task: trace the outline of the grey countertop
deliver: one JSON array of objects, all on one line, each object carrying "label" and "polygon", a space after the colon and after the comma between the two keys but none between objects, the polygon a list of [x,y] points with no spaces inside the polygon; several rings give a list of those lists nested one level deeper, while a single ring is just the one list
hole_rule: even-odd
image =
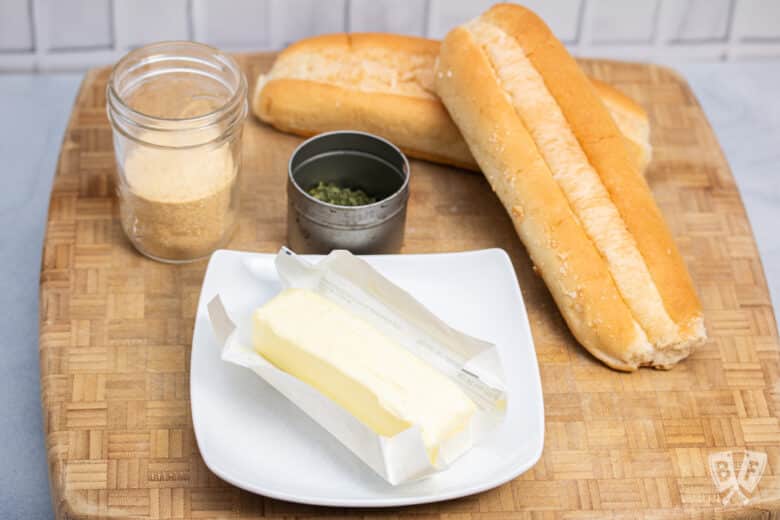
[{"label": "grey countertop", "polygon": [[[0,519],[44,519],[52,517],[40,407],[38,365],[38,286],[43,234],[51,183],[64,130],[81,79],[80,75],[0,75],[0,159],[3,165],[0,195],[0,340],[3,354],[0,368]],[[773,230],[773,222],[780,218],[780,106],[776,99],[777,87],[780,82],[780,62],[763,63],[697,64],[680,65],[676,68],[687,78],[709,117],[739,185],[757,240],[773,301],[780,302],[780,240]]]}]

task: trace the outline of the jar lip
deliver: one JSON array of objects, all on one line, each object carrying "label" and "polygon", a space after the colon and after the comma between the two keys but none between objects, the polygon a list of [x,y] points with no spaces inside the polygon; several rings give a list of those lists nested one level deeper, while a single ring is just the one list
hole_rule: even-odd
[{"label": "jar lip", "polygon": [[[224,112],[230,112],[232,107],[239,104],[243,97],[245,102],[247,86],[245,75],[233,58],[215,47],[203,43],[184,40],[171,40],[157,42],[142,46],[132,50],[126,54],[113,66],[107,83],[108,101],[110,107],[124,112],[122,116],[138,119],[171,123],[189,123],[196,127],[204,127],[217,121]],[[156,48],[163,48],[177,45],[210,52],[223,62],[238,77],[238,84],[227,101],[215,109],[207,113],[191,117],[173,118],[156,116],[139,111],[129,106],[124,100],[115,87],[116,74],[131,61],[138,58],[142,54]]]}]

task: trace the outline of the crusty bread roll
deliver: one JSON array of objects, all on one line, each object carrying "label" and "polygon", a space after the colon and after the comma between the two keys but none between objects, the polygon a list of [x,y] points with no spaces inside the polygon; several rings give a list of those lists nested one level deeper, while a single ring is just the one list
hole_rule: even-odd
[{"label": "crusty bread roll", "polygon": [[592,83],[616,124],[621,133],[626,137],[629,151],[637,164],[641,172],[645,172],[652,158],[652,149],[650,141],[650,128],[648,115],[642,107],[632,99],[605,82],[591,78]]},{"label": "crusty bread roll", "polygon": [[518,232],[575,337],[595,356],[617,370],[633,370],[640,366],[669,367],[689,354],[691,346],[705,338],[701,308],[688,272],[646,182],[633,159],[628,145],[592,84],[560,42],[533,12],[514,4],[498,4],[477,19],[448,33],[442,45],[435,77],[435,89],[463,135],[482,170],[510,214]]},{"label": "crusty bread roll", "polygon": [[[283,131],[307,136],[322,132],[349,128],[378,134],[395,143],[410,156],[476,170],[478,167],[456,127],[435,94],[433,84],[433,66],[439,51],[439,42],[423,38],[379,33],[336,33],[301,40],[280,53],[270,72],[260,76],[252,98],[252,111],[262,120]],[[604,102],[629,141],[633,153],[643,170],[649,161],[649,124],[647,115],[639,105],[609,85],[598,81],[597,87]]]}]

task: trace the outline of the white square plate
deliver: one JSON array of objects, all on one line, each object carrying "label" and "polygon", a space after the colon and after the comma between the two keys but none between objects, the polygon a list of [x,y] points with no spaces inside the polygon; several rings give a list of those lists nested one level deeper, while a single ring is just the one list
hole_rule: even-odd
[{"label": "white square plate", "polygon": [[[467,334],[496,344],[504,368],[509,405],[504,422],[485,440],[443,472],[425,480],[394,487],[384,481],[305,414],[249,370],[222,362],[219,348],[209,322],[206,305],[219,292],[232,320],[250,320],[251,312],[275,295],[282,288],[275,274],[274,255],[220,250],[212,255],[202,287],[194,331],[191,360],[191,399],[194,430],[203,461],[217,476],[241,488],[270,497],[307,504],[350,507],[380,507],[419,504],[455,498],[487,490],[514,478],[534,465],[542,453],[544,426],[542,393],[537,361],[524,304],[512,264],[503,249],[493,249],[461,253],[415,255],[363,256],[375,269],[411,294],[448,324]],[[267,277],[260,279],[243,266],[248,257],[267,263]]]}]

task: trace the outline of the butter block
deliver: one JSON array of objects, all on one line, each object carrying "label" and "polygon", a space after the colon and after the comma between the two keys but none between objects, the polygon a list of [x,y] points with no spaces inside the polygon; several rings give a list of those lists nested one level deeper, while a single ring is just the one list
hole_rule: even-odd
[{"label": "butter block", "polygon": [[276,367],[303,381],[335,402],[380,436],[392,437],[414,425],[418,425],[431,462],[435,463],[439,446],[465,429],[476,411],[476,406],[457,384],[349,310],[308,289],[287,289],[253,313],[253,342],[255,350]]}]

